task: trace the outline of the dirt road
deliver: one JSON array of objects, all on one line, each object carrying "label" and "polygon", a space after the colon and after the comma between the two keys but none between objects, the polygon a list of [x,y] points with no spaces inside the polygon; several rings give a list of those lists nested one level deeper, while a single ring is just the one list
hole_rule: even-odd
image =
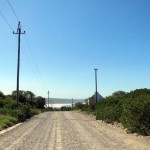
[{"label": "dirt road", "polygon": [[125,133],[122,129],[114,128],[113,126],[104,124],[100,121],[96,121],[95,119],[85,115],[75,112],[47,112],[34,117],[26,122],[21,124],[13,129],[4,133],[0,133],[0,150],[117,150],[115,149],[122,150],[150,150],[150,145],[149,141],[142,141],[137,137],[133,135],[129,135]]}]

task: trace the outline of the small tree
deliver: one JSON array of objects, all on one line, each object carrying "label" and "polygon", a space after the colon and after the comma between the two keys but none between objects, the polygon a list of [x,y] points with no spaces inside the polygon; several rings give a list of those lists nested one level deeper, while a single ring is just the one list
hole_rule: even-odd
[{"label": "small tree", "polygon": [[[25,95],[25,91],[21,90],[19,92],[19,102],[26,103],[27,100]],[[11,95],[11,96],[15,101],[16,99],[17,95],[16,97],[17,94],[17,91],[13,91]]]},{"label": "small tree", "polygon": [[0,96],[1,98],[5,98],[5,94],[4,96],[3,92],[0,91]]},{"label": "small tree", "polygon": [[85,105],[80,102],[79,102],[75,104],[75,108],[78,109],[82,109],[84,106]]},{"label": "small tree", "polygon": [[30,91],[26,91],[25,94],[26,100],[32,107],[33,108],[35,104],[34,99],[35,101],[35,94],[34,93]]},{"label": "small tree", "polygon": [[35,98],[35,104],[37,108],[42,109],[44,108],[45,102],[45,98],[44,98],[40,96],[39,96]]},{"label": "small tree", "polygon": [[112,96],[124,96],[126,93],[127,92],[121,91],[117,91],[113,93]]}]

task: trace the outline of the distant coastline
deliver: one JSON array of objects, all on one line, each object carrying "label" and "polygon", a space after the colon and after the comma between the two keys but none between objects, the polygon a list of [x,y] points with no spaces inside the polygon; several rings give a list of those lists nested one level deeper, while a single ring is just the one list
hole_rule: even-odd
[{"label": "distant coastline", "polygon": [[[71,100],[73,99],[68,99],[54,98],[49,98],[49,107],[55,108],[59,108],[63,106],[70,107],[72,107],[72,102],[74,106],[76,102],[77,103],[80,102],[85,103],[85,99],[75,99]],[[48,98],[46,98],[45,101],[46,105],[44,106],[48,107]]]},{"label": "distant coastline", "polygon": [[[49,107],[54,108],[69,107],[72,107],[72,104],[67,104],[69,103],[63,104],[65,103],[61,104],[49,104]],[[48,107],[48,105],[47,103],[45,107]]]}]

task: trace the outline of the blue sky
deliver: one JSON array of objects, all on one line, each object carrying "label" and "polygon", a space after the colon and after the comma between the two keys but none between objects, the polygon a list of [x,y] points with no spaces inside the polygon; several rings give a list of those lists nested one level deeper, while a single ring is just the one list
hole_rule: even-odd
[{"label": "blue sky", "polygon": [[[107,96],[118,90],[122,90],[127,92],[139,88],[150,88],[150,58],[150,8],[149,10],[150,0],[63,0],[46,0],[42,1],[30,0],[23,1],[17,0],[9,0],[21,22],[22,30],[26,31],[26,35],[21,35],[21,55],[20,78],[20,89],[33,91],[37,95],[47,97],[47,91],[50,90],[50,97],[67,98],[86,98],[94,94],[95,90],[94,68],[98,68],[98,91],[103,96]],[[0,53],[1,51],[0,66],[1,70],[0,77],[0,90],[5,94],[9,94],[16,89],[17,48],[17,35],[13,35],[10,28],[0,15]],[[0,0],[0,11],[5,17],[15,32],[17,29],[18,21],[7,2],[7,0]]]}]

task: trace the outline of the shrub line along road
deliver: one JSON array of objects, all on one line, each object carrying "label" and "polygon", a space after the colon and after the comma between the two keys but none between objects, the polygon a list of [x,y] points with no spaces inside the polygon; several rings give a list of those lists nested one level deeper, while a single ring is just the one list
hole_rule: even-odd
[{"label": "shrub line along road", "polygon": [[46,112],[34,117],[10,130],[10,131],[0,134],[0,150],[117,150],[115,149],[122,150],[150,150],[150,141],[142,141],[139,137],[133,136],[135,135],[126,134],[124,130],[119,128],[115,128],[114,126],[106,124],[100,121],[97,121],[92,117],[87,116],[77,112],[72,111],[68,112],[62,112]]}]

